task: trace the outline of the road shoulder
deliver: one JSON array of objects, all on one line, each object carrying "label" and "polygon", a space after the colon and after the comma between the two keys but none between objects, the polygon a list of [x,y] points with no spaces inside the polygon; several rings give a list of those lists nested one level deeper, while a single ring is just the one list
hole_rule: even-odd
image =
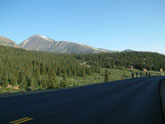
[{"label": "road shoulder", "polygon": [[162,105],[163,116],[164,120],[164,124],[165,124],[165,80],[163,80],[160,85],[160,92]]}]

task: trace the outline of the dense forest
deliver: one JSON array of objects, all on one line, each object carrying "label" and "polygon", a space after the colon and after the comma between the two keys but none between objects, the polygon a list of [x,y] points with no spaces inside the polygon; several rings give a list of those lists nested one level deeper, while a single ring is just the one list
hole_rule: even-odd
[{"label": "dense forest", "polygon": [[[2,87],[6,87],[9,85],[7,84],[14,85],[19,85],[21,89],[26,90],[40,89],[57,88],[66,87],[66,81],[65,83],[66,77],[78,76],[83,77],[84,77],[88,75],[92,75],[93,72],[99,72],[100,68],[96,66],[89,66],[82,64],[71,55],[63,54],[48,53],[44,52],[28,51],[22,49],[0,46],[0,86]],[[64,79],[59,83],[57,83],[57,76],[60,76]],[[77,84],[72,84],[75,85]]]},{"label": "dense forest", "polygon": [[[143,68],[156,71],[161,68],[165,68],[165,56],[157,53],[143,52],[129,52],[113,53],[91,54],[82,54],[84,55],[76,54],[59,54],[43,52],[33,51],[27,51],[22,49],[2,46],[0,46],[0,88],[11,86],[17,86],[24,91],[38,89],[42,89],[61,88],[68,87],[69,84],[67,83],[66,79],[70,77],[81,77],[85,78],[86,76],[93,75],[93,73],[100,73],[101,68],[116,68],[123,69],[128,68],[133,65],[137,69],[143,70]],[[57,77],[61,77],[62,80],[59,81]],[[78,84],[74,83],[73,86],[75,86]]]},{"label": "dense forest", "polygon": [[148,70],[159,71],[161,67],[162,68],[165,69],[165,56],[161,54],[148,52],[117,52],[115,53],[110,53],[98,54],[92,55],[94,54],[84,55],[75,55],[76,59],[77,59],[83,62],[83,61],[90,65],[97,66],[99,66],[103,68],[116,68],[123,69],[128,68],[131,66],[132,66],[137,69],[142,70],[145,68]]}]

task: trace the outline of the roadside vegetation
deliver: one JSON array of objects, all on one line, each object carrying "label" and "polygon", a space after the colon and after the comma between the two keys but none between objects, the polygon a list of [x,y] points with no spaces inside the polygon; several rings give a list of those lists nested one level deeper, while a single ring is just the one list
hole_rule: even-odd
[{"label": "roadside vegetation", "polygon": [[164,75],[163,69],[165,68],[165,56],[160,54],[155,53],[141,52],[128,52],[114,53],[92,54],[85,54],[81,55],[77,54],[73,55],[69,54],[58,54],[52,53],[31,51],[27,51],[22,49],[8,47],[0,46],[0,93],[9,92],[18,92],[35,90],[50,89],[70,88],[71,87],[87,85],[89,84],[105,82],[117,80],[121,80],[131,78],[131,73],[138,73],[138,77],[141,71],[145,77],[147,72],[151,72],[151,76],[154,75]]}]

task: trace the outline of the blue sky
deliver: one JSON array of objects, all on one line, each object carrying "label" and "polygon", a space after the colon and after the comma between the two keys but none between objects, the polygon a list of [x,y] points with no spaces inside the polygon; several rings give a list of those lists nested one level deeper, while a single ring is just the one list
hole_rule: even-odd
[{"label": "blue sky", "polygon": [[30,36],[34,34],[38,34],[43,35],[56,40],[62,40],[75,42],[88,45],[99,48],[104,48],[112,50],[117,50],[132,49],[136,50],[160,52],[165,54],[165,0],[0,0],[0,35],[5,36],[13,40],[17,43],[21,42]]}]

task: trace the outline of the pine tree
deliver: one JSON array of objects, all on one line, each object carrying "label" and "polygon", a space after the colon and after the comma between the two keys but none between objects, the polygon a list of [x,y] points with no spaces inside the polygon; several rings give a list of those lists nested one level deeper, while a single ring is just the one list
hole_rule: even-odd
[{"label": "pine tree", "polygon": [[7,87],[9,83],[8,76],[7,72],[5,70],[2,77],[2,87]]},{"label": "pine tree", "polygon": [[109,72],[107,68],[105,71],[105,75],[104,80],[105,82],[109,81]]},{"label": "pine tree", "polygon": [[17,81],[16,77],[12,76],[14,77],[9,78],[9,81],[10,85],[15,86],[17,85]]},{"label": "pine tree", "polygon": [[48,87],[47,78],[44,76],[42,76],[40,83],[40,88],[43,89],[47,89]]},{"label": "pine tree", "polygon": [[49,72],[48,81],[48,88],[57,88],[57,81],[56,74],[53,70]]},{"label": "pine tree", "polygon": [[60,88],[66,88],[67,86],[67,82],[65,74],[63,74],[63,78],[60,83]]}]

